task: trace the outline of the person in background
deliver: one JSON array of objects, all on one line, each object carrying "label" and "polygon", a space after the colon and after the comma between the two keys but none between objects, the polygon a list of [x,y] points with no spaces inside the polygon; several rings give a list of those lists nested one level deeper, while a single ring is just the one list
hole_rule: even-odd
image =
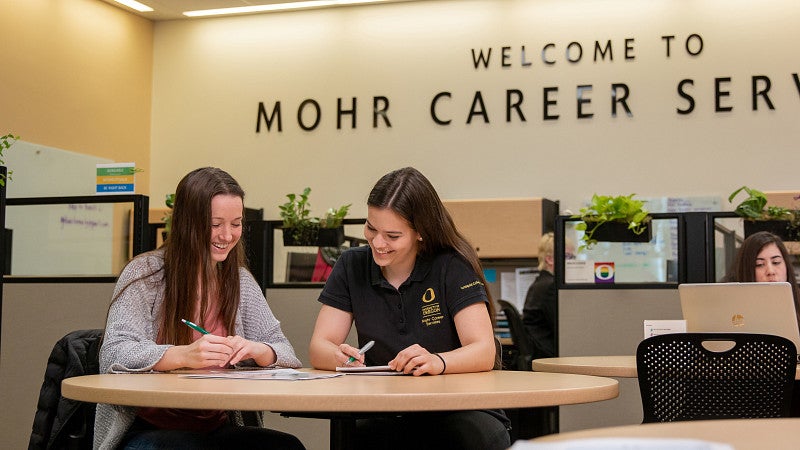
[{"label": "person in background", "polygon": [[[791,262],[794,258],[787,249],[781,238],[769,232],[761,231],[752,234],[745,239],[738,250],[732,265],[722,282],[787,282],[791,285],[794,298],[796,313],[800,327],[800,299],[795,271]],[[791,417],[800,417],[800,381],[795,381],[792,397]]]},{"label": "person in background", "polygon": [[[554,275],[554,235],[551,231],[541,236],[538,249],[539,261],[539,275],[528,290],[523,309],[522,321],[534,352],[533,359],[557,356],[558,296]],[[574,245],[566,241],[565,246],[565,259],[574,259]]]},{"label": "person in background", "polygon": [[[170,236],[160,249],[139,255],[127,264],[117,282],[108,314],[104,338],[100,353],[100,373],[166,371],[182,368],[217,368],[237,366],[269,366],[300,367],[300,362],[268,305],[260,288],[245,266],[242,240],[244,192],[236,181],[223,170],[208,167],[194,170],[183,178],[177,186]],[[304,449],[303,445],[292,435],[259,427],[244,427],[241,414],[219,410],[194,410],[123,407],[98,403],[95,426],[95,448],[190,448],[194,449],[261,448]],[[209,332],[204,335],[181,322],[185,318]]]},{"label": "person in background", "polygon": [[[319,297],[322,304],[310,344],[310,360],[315,368],[330,370],[346,365],[349,357],[355,358],[353,365],[387,365],[393,370],[416,376],[488,371],[494,367],[497,354],[492,322],[494,312],[477,255],[474,249],[457,229],[429,180],[416,169],[408,167],[391,172],[380,179],[369,194],[367,219],[364,232],[368,245],[347,250],[339,258]],[[485,449],[504,449],[510,446],[509,422],[504,413],[497,410],[413,413],[383,418],[359,419],[356,425],[357,448]],[[344,343],[354,322],[360,347],[374,339],[373,348],[362,355],[356,348]]]},{"label": "person in background", "polygon": [[792,287],[798,319],[800,324],[800,297],[795,272],[791,262],[794,258],[789,252],[780,237],[768,232],[760,231],[747,237],[738,250],[731,268],[722,281],[727,282],[789,282]]}]

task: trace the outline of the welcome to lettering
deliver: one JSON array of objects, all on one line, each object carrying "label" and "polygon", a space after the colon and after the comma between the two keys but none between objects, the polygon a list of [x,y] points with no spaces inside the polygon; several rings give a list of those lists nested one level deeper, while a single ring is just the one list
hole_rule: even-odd
[{"label": "welcome to lettering", "polygon": [[[525,123],[538,112],[536,118],[542,121],[555,121],[572,116],[580,120],[592,119],[597,114],[606,114],[613,118],[623,117],[632,118],[636,113],[633,107],[634,91],[629,81],[619,81],[598,88],[592,83],[579,84],[573,87],[551,86],[517,86],[506,88],[501,99],[493,98],[488,102],[483,90],[478,89],[471,92],[442,91],[430,94],[427,113],[434,124],[444,127],[457,123],[471,125],[475,123],[490,124],[494,122]],[[298,129],[311,133],[327,123],[324,118],[333,117],[337,131],[344,128],[357,129],[359,121],[359,97],[337,97],[335,107],[313,98],[306,98],[285,112],[282,100],[270,102],[258,101],[256,116],[256,134],[263,131],[283,133],[286,114],[291,114]],[[620,54],[623,61],[636,62],[636,39],[626,38],[616,43],[610,39],[583,44],[576,41],[564,43],[548,42],[541,44],[539,61],[542,67],[551,67],[560,64],[580,64],[590,58],[593,63],[615,63],[615,54]],[[724,114],[741,107],[742,100],[733,97],[731,87],[735,82],[743,82],[730,76],[716,76],[711,79],[714,90],[697,92],[694,78],[677,79],[673,88],[675,103],[665,106],[678,115],[688,116],[697,110],[697,98],[705,97],[712,100],[705,103],[713,105],[715,113]],[[514,63],[514,48],[510,46],[470,49],[469,63],[474,71],[505,70],[515,67],[525,70],[535,66],[526,44],[519,46],[517,64]],[[783,103],[800,99],[800,78],[795,71],[790,77],[759,74],[752,75],[745,82],[750,85],[750,95],[746,100],[751,111],[776,110],[776,100],[770,93],[773,87],[773,78],[778,83],[793,83],[799,98],[780,98]],[[664,58],[670,58],[681,46],[688,56],[694,58],[702,54],[705,44],[700,34],[694,33],[682,39],[672,35],[660,35]],[[393,128],[393,122],[404,123],[399,119],[395,120],[390,115],[390,99],[386,96],[372,96],[367,114],[373,128]],[[541,93],[541,103],[525,102],[534,93]],[[596,97],[597,90],[610,93]],[[586,56],[585,48],[590,48],[590,56]],[[635,99],[641,102],[648,99]]]}]

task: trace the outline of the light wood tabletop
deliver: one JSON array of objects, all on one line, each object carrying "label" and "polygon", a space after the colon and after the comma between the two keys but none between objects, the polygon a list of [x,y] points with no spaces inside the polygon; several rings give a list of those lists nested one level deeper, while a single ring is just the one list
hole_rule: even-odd
[{"label": "light wood tabletop", "polygon": [[800,418],[776,418],[774,419],[743,419],[687,421],[663,423],[652,423],[584,430],[550,435],[534,439],[528,442],[537,443],[565,442],[572,440],[598,438],[652,438],[697,439],[728,444],[737,450],[760,450],[764,449],[779,450],[794,450],[800,447]]},{"label": "light wood tabletop", "polygon": [[273,380],[190,378],[174,373],[127,374],[103,374],[68,378],[62,381],[62,396],[76,400],[120,405],[200,409],[246,410],[279,412],[287,416],[324,418],[331,420],[330,443],[332,449],[352,449],[356,419],[359,415],[376,413],[521,408],[575,404],[613,399],[619,395],[618,381],[608,378],[566,374],[513,371],[491,371],[489,372],[418,377],[398,375],[345,375],[333,378],[302,380]]},{"label": "light wood tabletop", "polygon": [[[539,372],[588,375],[592,376],[626,378],[637,378],[636,356],[632,355],[618,355],[614,356],[582,356],[547,358],[532,360],[532,370]],[[800,380],[800,364],[795,373],[795,380]]]},{"label": "light wood tabletop", "polygon": [[461,410],[501,408],[520,408],[587,403],[615,398],[618,394],[618,381],[608,378],[563,374],[514,371],[492,371],[488,372],[417,377],[409,376],[380,376],[346,375],[333,378],[291,381],[281,380],[205,379],[185,378],[178,374],[153,373],[149,374],[104,374],[68,378],[62,381],[62,396],[76,400],[134,406],[169,407],[196,409],[219,409],[294,412],[377,412]]},{"label": "light wood tabletop", "polygon": [[532,365],[533,370],[539,372],[574,374],[610,377],[637,378],[636,356],[632,355],[618,355],[616,356],[583,356],[565,357],[545,358],[533,360]]}]

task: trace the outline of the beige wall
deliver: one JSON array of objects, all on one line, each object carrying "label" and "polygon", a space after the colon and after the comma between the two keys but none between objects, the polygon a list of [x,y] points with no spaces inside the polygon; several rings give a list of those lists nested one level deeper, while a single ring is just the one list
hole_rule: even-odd
[{"label": "beige wall", "polygon": [[[276,218],[285,194],[312,186],[312,211],[319,214],[330,206],[353,202],[353,216],[363,216],[366,193],[380,175],[399,166],[415,165],[428,175],[444,198],[544,197],[561,201],[562,209],[576,210],[594,194],[637,194],[641,196],[715,196],[723,198],[744,183],[765,190],[797,189],[800,95],[791,74],[800,72],[800,54],[792,47],[800,38],[800,4],[795,0],[755,2],[741,0],[653,1],[623,0],[441,0],[160,23],[155,24],[152,168],[151,190],[156,199],[173,190],[178,178],[196,166],[212,164],[228,168],[247,189],[249,206],[263,207],[268,218]],[[257,105],[282,103],[283,132],[256,132]],[[316,131],[302,131],[297,124],[297,108],[304,99],[316,99],[322,108],[322,119]],[[772,112],[762,101],[757,112],[751,108],[751,78],[760,74],[771,78]],[[335,111],[337,98],[357,98],[357,128],[336,128]],[[627,83],[633,117],[611,115],[611,83]],[[511,88],[523,91],[526,122],[505,120],[505,92]],[[372,96],[389,97],[392,127],[372,128]],[[696,110],[688,116],[675,112],[688,104],[676,93],[679,81],[692,78]],[[452,98],[437,105],[438,113],[453,119],[451,126],[436,126],[429,113],[432,98],[441,91],[452,92]],[[481,91],[490,120],[488,125],[478,117],[466,123],[475,91]],[[490,69],[474,70],[470,50],[493,47]],[[592,119],[577,119],[578,85],[592,85],[585,111],[595,113]],[[594,41],[613,43],[614,62],[591,60]],[[720,104],[733,107],[731,112],[715,113],[714,79],[730,77]],[[543,120],[544,87],[558,87],[551,112],[560,115],[559,120]],[[693,32],[703,37],[703,51],[694,58],[684,50],[684,42]],[[583,44],[585,57],[575,64],[565,61],[564,50],[573,41]],[[557,48],[548,54],[557,64],[544,65],[539,52],[549,42]],[[510,46],[509,67],[501,67],[499,58],[502,46]],[[633,39],[632,60],[624,60],[625,39]],[[669,58],[662,36],[675,35]],[[524,44],[531,67],[523,67],[521,49]]]},{"label": "beige wall", "polygon": [[[0,4],[0,28],[13,45],[1,45],[0,131],[14,131],[27,141],[122,161],[133,160],[147,171],[137,176],[137,190],[152,194],[155,207],[186,172],[203,164],[228,168],[248,190],[248,206],[265,208],[266,218],[276,218],[285,194],[311,185],[314,213],[319,214],[330,206],[353,202],[352,216],[363,216],[366,191],[381,174],[403,165],[416,165],[432,179],[443,198],[544,197],[561,201],[562,209],[577,210],[593,193],[618,194],[634,192],[641,196],[721,196],[745,183],[763,190],[794,190],[800,131],[794,124],[800,111],[800,95],[793,79],[800,58],[790,45],[799,39],[800,4],[792,0],[776,0],[758,5],[745,0],[655,1],[444,0],[154,23],[98,0],[7,0]],[[257,104],[282,102],[284,131],[255,131]],[[775,110],[751,108],[751,76],[770,76]],[[358,98],[358,129],[335,129],[335,105],[337,98]],[[316,131],[299,130],[296,117],[299,103],[311,97],[322,106],[322,121]],[[610,115],[610,83],[629,84],[632,117]],[[523,92],[526,121],[505,122],[505,92],[513,88]],[[372,129],[372,96],[387,96],[392,127]],[[675,112],[687,104],[676,92],[679,80],[693,78],[696,111],[685,117]],[[714,78],[731,77],[723,103],[735,109],[727,113],[714,113]],[[591,119],[577,119],[577,85],[591,85]],[[593,62],[589,56],[595,40],[614,43],[615,62]],[[436,109],[454,122],[448,126],[435,125],[429,114],[432,97],[445,90],[453,94]],[[543,121],[544,87],[556,87],[558,121]],[[476,118],[465,124],[475,92],[481,91],[491,123]],[[495,51],[489,69],[473,69],[470,51],[491,48]],[[704,37],[703,53],[691,58],[681,45],[692,32]],[[572,41],[582,43],[585,55],[579,63],[568,63],[563,52]],[[544,65],[539,54],[546,43],[555,43],[554,65]],[[676,35],[670,58],[665,55],[663,35]],[[623,59],[625,39],[633,39],[633,61]],[[509,67],[499,66],[502,46],[510,47]],[[763,171],[764,161],[780,161]]]},{"label": "beige wall", "polygon": [[133,161],[146,171],[137,175],[137,193],[148,193],[150,181],[150,118],[151,114],[153,23],[98,0],[5,0],[0,3],[0,29],[2,33],[0,51],[0,134],[13,132],[26,141],[121,162]]}]

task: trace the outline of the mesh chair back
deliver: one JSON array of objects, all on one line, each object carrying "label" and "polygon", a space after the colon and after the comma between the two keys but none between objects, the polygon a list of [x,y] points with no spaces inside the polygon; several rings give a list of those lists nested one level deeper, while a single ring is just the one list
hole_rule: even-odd
[{"label": "mesh chair back", "polygon": [[532,371],[532,366],[533,350],[530,343],[519,312],[515,306],[509,302],[501,299],[497,300],[500,307],[507,319],[512,340],[518,352],[515,370]]},{"label": "mesh chair back", "polygon": [[[787,417],[790,413],[792,393],[797,362],[797,350],[793,342],[780,336],[738,333],[679,333],[651,337],[639,343],[636,356],[638,375],[644,414],[643,423],[711,419]],[[734,344],[732,348],[722,351],[710,351],[704,344],[717,346]]]}]

